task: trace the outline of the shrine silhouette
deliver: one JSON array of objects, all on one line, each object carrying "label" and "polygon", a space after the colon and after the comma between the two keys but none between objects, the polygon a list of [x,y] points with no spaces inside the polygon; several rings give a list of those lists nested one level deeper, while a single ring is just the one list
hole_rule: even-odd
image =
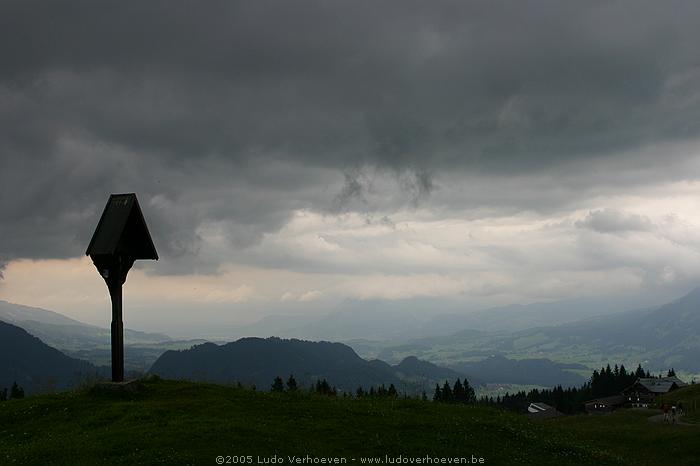
[{"label": "shrine silhouette", "polygon": [[124,382],[124,354],[122,304],[122,287],[135,260],[158,260],[158,255],[149,232],[135,193],[112,194],[109,198],[86,252],[107,284],[112,303],[111,348],[112,382]]}]

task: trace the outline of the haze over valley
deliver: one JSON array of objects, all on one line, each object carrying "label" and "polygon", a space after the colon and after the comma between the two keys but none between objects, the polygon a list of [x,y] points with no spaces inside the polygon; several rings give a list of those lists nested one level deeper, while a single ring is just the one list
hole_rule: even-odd
[{"label": "haze over valley", "polygon": [[[170,377],[263,385],[273,372],[295,373],[306,385],[321,376],[331,379],[343,358],[322,360],[312,369],[290,362],[279,365],[263,359],[247,369],[237,367],[235,361],[252,361],[261,350],[253,345],[256,341],[271,353],[291,354],[298,348],[305,348],[307,356],[300,359],[330,356],[325,347],[303,341],[337,341],[358,365],[342,377],[334,376],[339,388],[351,391],[354,386],[397,383],[414,392],[423,390],[444,378],[468,377],[479,391],[496,384],[511,388],[519,386],[576,386],[587,381],[591,371],[609,364],[640,365],[658,373],[671,366],[690,381],[700,377],[700,367],[696,356],[700,350],[700,288],[663,306],[598,315],[599,307],[585,309],[586,302],[560,302],[509,306],[465,313],[437,314],[427,319],[403,320],[399,309],[384,313],[359,313],[345,308],[313,321],[301,317],[267,318],[256,324],[234,329],[230,339],[176,339],[164,334],[155,334],[126,329],[125,335],[126,354],[125,367],[134,374],[153,373]],[[74,358],[94,364],[92,374],[105,373],[109,360],[109,330],[79,322],[54,312],[0,301],[0,320],[16,325]],[[203,359],[196,363],[174,362],[181,351]],[[400,371],[411,361],[428,363],[420,370]],[[216,364],[234,365],[228,370]],[[220,353],[212,350],[222,344]],[[204,367],[214,364],[209,372]],[[289,350],[279,345],[289,344]]]}]

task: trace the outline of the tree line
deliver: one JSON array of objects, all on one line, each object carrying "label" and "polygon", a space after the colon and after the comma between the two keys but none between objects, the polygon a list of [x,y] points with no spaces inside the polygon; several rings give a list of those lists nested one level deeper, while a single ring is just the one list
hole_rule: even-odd
[{"label": "tree line", "polygon": [[[292,373],[287,380],[286,384],[280,376],[275,377],[271,386],[271,391],[274,392],[281,393],[285,392],[290,393],[296,392],[300,389]],[[311,385],[309,392],[330,396],[335,396],[339,393],[336,387],[330,385],[325,378],[324,379],[315,381],[317,382]]]},{"label": "tree line", "polygon": [[[562,413],[571,414],[585,412],[585,402],[593,399],[619,395],[623,390],[631,385],[639,378],[647,378],[652,377],[649,371],[642,368],[641,364],[633,371],[628,371],[623,364],[612,367],[608,363],[606,367],[594,371],[589,381],[578,387],[572,387],[564,388],[560,385],[550,389],[533,389],[528,392],[524,391],[519,391],[513,394],[507,393],[496,398],[484,396],[478,400],[479,404],[515,411],[525,412],[530,403],[537,402],[542,402],[552,406]],[[675,376],[675,371],[671,368],[666,376]]]},{"label": "tree line", "polygon": [[[639,378],[648,378],[652,377],[649,371],[642,368],[641,364],[633,371],[628,371],[623,364],[611,366],[609,364],[599,370],[594,370],[589,380],[579,387],[570,387],[564,388],[560,385],[549,389],[533,389],[529,391],[520,391],[495,397],[484,396],[477,398],[475,391],[466,378],[457,380],[452,383],[446,380],[442,385],[436,384],[432,398],[433,402],[457,404],[476,404],[514,411],[525,412],[530,403],[537,402],[547,403],[563,413],[572,414],[585,412],[584,403],[590,400],[619,394]],[[387,387],[384,384],[367,389],[361,386],[354,393],[342,392],[342,397],[369,398],[398,398],[400,394],[393,383]],[[295,392],[300,389],[294,377],[290,375],[286,382],[279,376],[275,377],[271,387],[272,392]],[[320,379],[310,386],[308,392],[329,396],[338,396],[338,390],[324,379]],[[424,390],[417,398],[428,402],[428,398]],[[667,372],[666,376],[676,376],[673,368]],[[403,397],[409,398],[404,392]]]},{"label": "tree line", "polygon": [[[370,386],[368,390],[364,386],[359,386],[354,393],[354,398],[398,398],[400,394],[392,382],[388,387],[384,384],[376,386]],[[289,377],[286,382],[279,376],[275,377],[271,386],[271,391],[278,393],[292,393],[301,390],[298,384],[292,373]],[[336,387],[331,385],[325,378],[318,380],[309,387],[308,392],[328,396],[338,396],[339,391]],[[348,392],[342,392],[340,396],[352,398],[353,394]],[[427,400],[427,399],[424,391],[421,398]]]}]

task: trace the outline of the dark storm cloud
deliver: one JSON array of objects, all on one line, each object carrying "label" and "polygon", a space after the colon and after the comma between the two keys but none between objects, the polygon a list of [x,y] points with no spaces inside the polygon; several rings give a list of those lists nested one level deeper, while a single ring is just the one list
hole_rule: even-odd
[{"label": "dark storm cloud", "polygon": [[[605,158],[651,144],[694,139],[700,131],[700,70],[697,2],[332,2],[71,1],[0,1],[0,215],[0,263],[15,258],[71,257],[81,253],[109,191],[138,191],[161,243],[161,255],[183,259],[169,270],[212,271],[216,258],[202,258],[203,229],[221,227],[232,247],[246,247],[285,223],[292,209],[309,208],[330,212],[368,208],[365,196],[372,188],[371,178],[360,176],[367,169],[394,174],[409,204],[424,201],[435,188],[433,177],[445,173],[481,173],[485,176],[513,176],[550,170],[583,160]],[[520,205],[516,195],[499,204]]]}]

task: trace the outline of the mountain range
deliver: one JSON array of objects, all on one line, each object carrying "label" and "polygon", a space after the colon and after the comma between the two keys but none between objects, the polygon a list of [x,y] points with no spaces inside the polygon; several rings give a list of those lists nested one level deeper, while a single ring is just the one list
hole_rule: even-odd
[{"label": "mountain range", "polygon": [[222,345],[207,343],[195,346],[188,350],[166,351],[153,365],[149,372],[170,379],[181,379],[227,383],[240,383],[268,389],[275,377],[279,376],[285,379],[292,374],[300,386],[307,387],[321,379],[325,379],[341,390],[353,393],[360,385],[367,389],[372,386],[395,384],[398,390],[414,393],[423,390],[429,391],[435,383],[464,378],[464,374],[413,358],[408,358],[394,366],[378,360],[368,361],[361,358],[348,346],[341,343],[303,341],[295,339],[265,338],[250,337]]},{"label": "mountain range", "polygon": [[515,332],[535,327],[557,325],[579,321],[602,315],[610,315],[628,311],[633,304],[640,304],[636,299],[588,298],[560,301],[510,305],[477,310],[463,310],[454,302],[437,300],[437,302],[419,299],[390,301],[372,300],[360,301],[345,301],[330,313],[321,316],[285,315],[273,315],[267,316],[252,324],[222,330],[225,337],[265,336],[274,335],[281,337],[318,340],[322,339],[347,342],[354,340],[387,341],[404,341],[412,339],[452,335],[455,331],[465,329],[492,332]]},{"label": "mountain range", "polygon": [[536,359],[545,358],[564,364],[576,363],[591,368],[597,368],[606,363],[623,363],[629,367],[641,364],[646,368],[656,371],[666,370],[671,367],[693,373],[700,373],[700,287],[679,299],[658,307],[626,312],[558,325],[543,326],[514,332],[487,332],[472,330],[463,330],[448,336],[417,339],[397,345],[389,345],[377,350],[377,357],[389,361],[399,360],[409,353],[435,363],[463,368],[460,363],[464,361],[476,361],[498,355],[515,359],[532,358]]},{"label": "mountain range", "polygon": [[[302,384],[324,377],[345,391],[363,386],[394,383],[398,386],[421,387],[466,376],[476,385],[487,383],[550,385],[578,385],[590,375],[591,370],[606,364],[624,363],[629,369],[639,364],[652,371],[664,371],[672,367],[690,376],[700,373],[700,289],[696,289],[681,298],[660,306],[598,317],[588,317],[577,321],[517,330],[487,330],[461,327],[461,323],[487,311],[461,316],[434,315],[427,320],[453,330],[451,334],[410,339],[397,343],[393,341],[353,340],[342,343],[316,342],[275,338],[247,338],[221,345],[195,340],[175,341],[163,334],[128,331],[126,350],[127,369],[148,370],[169,377],[253,384],[265,388],[276,375],[286,377],[293,372]],[[74,320],[50,311],[0,301],[0,319],[22,328],[38,339],[32,341],[55,347],[72,357],[89,360],[93,367],[109,365],[109,331]],[[365,326],[390,326],[392,319],[401,333],[417,324],[414,318],[401,319],[398,308],[385,316],[369,317],[369,311],[359,314],[357,324],[348,331],[343,328],[353,314],[344,312],[318,321],[314,331],[321,332],[325,325],[335,329],[333,335],[358,335]],[[518,312],[543,317],[556,311],[557,306],[532,306],[492,308],[493,315],[484,315],[482,327],[493,328],[492,322]],[[36,380],[37,374],[29,374],[25,380]],[[37,386],[47,381],[27,382]],[[21,374],[13,369],[14,378]]]}]

